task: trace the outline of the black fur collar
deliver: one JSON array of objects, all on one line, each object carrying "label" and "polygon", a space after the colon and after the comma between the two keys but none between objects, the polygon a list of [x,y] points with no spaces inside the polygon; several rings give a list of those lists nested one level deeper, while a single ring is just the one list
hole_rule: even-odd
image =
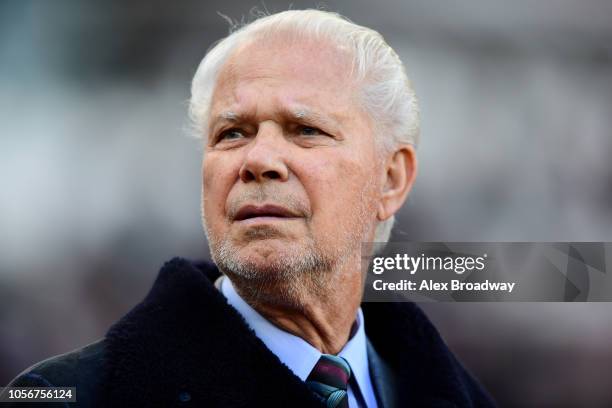
[{"label": "black fur collar", "polygon": [[[260,341],[212,283],[220,274],[212,263],[195,264],[177,257],[165,264],[146,298],[110,329],[106,337],[106,354],[99,403],[104,407],[127,406],[141,407],[158,406],[217,406],[230,407],[263,406],[321,407],[320,402],[290,370]],[[374,347],[397,375],[399,406],[422,407],[451,407],[490,406],[490,399],[456,361],[424,314],[412,303],[363,303],[366,326],[366,332]]]}]

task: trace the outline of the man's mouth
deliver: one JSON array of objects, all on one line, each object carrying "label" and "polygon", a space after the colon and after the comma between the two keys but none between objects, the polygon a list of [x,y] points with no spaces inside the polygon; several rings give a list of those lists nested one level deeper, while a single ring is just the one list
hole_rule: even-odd
[{"label": "man's mouth", "polygon": [[234,221],[258,220],[263,221],[268,220],[272,221],[277,220],[286,220],[298,218],[300,215],[284,207],[272,204],[266,204],[264,205],[246,205],[240,208],[232,220]]}]

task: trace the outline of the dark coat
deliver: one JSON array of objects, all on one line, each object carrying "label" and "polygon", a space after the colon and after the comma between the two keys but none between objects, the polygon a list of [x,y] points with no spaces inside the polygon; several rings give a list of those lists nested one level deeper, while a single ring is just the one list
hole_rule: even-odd
[{"label": "dark coat", "polygon": [[[78,406],[87,407],[168,407],[177,406],[234,407],[261,406],[322,407],[320,401],[255,335],[242,318],[213,284],[219,273],[216,267],[209,263],[194,264],[178,257],[165,264],[146,298],[125,316],[112,326],[104,338],[88,346],[34,365],[21,374],[12,382],[11,386],[76,386]],[[366,323],[366,333],[371,345],[393,374],[396,383],[394,396],[399,407],[487,407],[495,405],[488,395],[453,356],[435,329],[420,309],[412,303],[364,303],[362,307]]]}]

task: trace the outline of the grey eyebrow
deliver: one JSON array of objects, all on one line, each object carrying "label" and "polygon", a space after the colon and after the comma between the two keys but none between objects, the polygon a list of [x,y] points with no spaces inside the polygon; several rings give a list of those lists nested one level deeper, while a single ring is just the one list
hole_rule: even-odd
[{"label": "grey eyebrow", "polygon": [[297,119],[302,119],[308,116],[309,116],[308,111],[305,109],[301,109],[293,111],[293,116]]},{"label": "grey eyebrow", "polygon": [[294,118],[298,120],[306,119],[306,120],[310,119],[322,123],[330,124],[331,123],[337,123],[334,119],[330,117],[324,116],[319,113],[306,108],[297,108],[299,109],[292,110],[291,113]]},{"label": "grey eyebrow", "polygon": [[[310,119],[320,123],[328,124],[337,122],[334,119],[324,116],[317,112],[307,108],[300,107],[298,108],[286,111],[285,112],[296,120],[306,120]],[[213,122],[220,119],[231,122],[238,122],[245,118],[240,114],[233,111],[225,111],[218,114],[213,120]]]},{"label": "grey eyebrow", "polygon": [[227,112],[223,112],[218,116],[221,118],[230,121],[236,121],[238,120],[238,116],[235,112],[231,111],[225,111]]}]

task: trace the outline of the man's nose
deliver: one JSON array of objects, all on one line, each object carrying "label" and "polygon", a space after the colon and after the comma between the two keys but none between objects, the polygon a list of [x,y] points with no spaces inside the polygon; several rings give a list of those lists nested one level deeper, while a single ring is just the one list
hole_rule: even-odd
[{"label": "man's nose", "polygon": [[283,151],[284,145],[284,138],[282,132],[278,125],[270,123],[265,123],[260,125],[256,136],[248,148],[243,164],[240,169],[239,176],[243,182],[252,182],[250,181],[262,182],[268,180],[288,181],[289,171],[285,161],[287,153]]}]

